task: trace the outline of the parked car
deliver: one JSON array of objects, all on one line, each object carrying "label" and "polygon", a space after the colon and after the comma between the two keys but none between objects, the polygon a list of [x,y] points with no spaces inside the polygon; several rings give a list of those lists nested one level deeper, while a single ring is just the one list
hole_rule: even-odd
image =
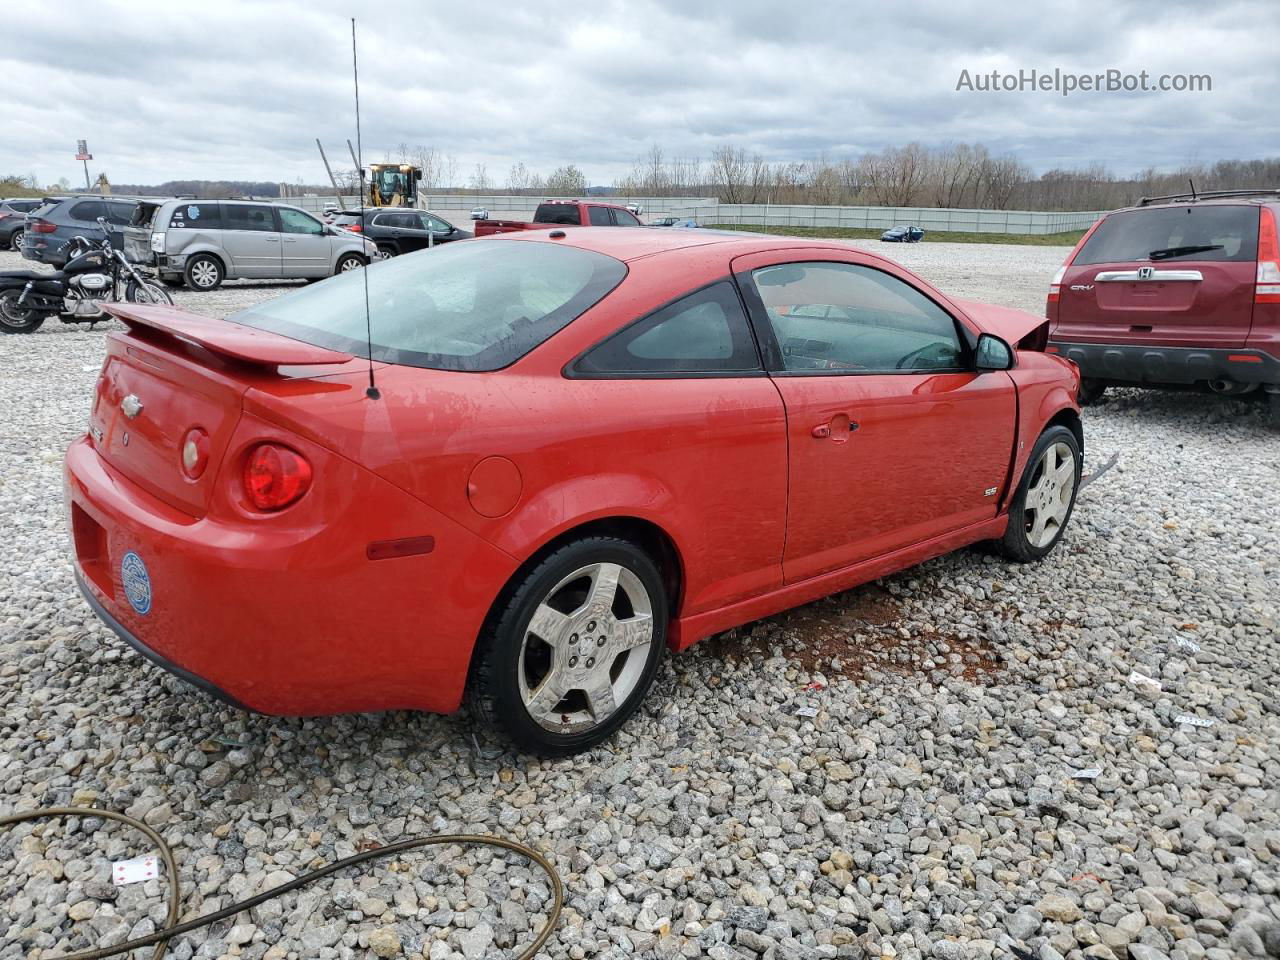
[{"label": "parked car", "polygon": [[1225,191],[1149,199],[1101,218],[1082,239],[1052,280],[1045,310],[1051,322],[1049,349],[1073,360],[1083,371],[1082,401],[1097,401],[1109,385],[1197,387],[1228,395],[1268,395],[1274,421],[1280,425],[1280,246],[1277,242],[1280,191]]},{"label": "parked car", "polygon": [[695,219],[691,218],[673,217],[665,217],[648,223],[652,226],[686,228],[697,228],[700,226]]},{"label": "parked car", "polygon": [[925,233],[921,228],[911,225],[897,225],[883,232],[880,238],[881,242],[895,242],[916,243],[923,239]]},{"label": "parked car", "polygon": [[292,206],[255,201],[185,199],[141,202],[130,226],[126,229],[125,254],[136,260],[154,264],[162,280],[172,285],[184,283],[192,290],[215,290],[225,279],[319,279],[362,266],[378,254],[376,246],[364,238],[322,223],[311,214]]},{"label": "parked car", "polygon": [[624,206],[576,200],[551,200],[538,204],[532,222],[484,219],[474,222],[475,237],[528,230],[551,229],[564,226],[640,226],[640,220]]},{"label": "parked car", "polygon": [[480,207],[476,207],[471,210],[469,217],[472,221],[479,220],[484,220],[489,219],[489,212],[486,208]]},{"label": "parked car", "polygon": [[388,258],[440,244],[473,237],[471,232],[457,228],[436,215],[422,211],[396,207],[392,208],[367,208],[362,211],[345,211],[336,217],[333,225],[341,229],[361,234],[376,244],[381,258]]},{"label": "parked car", "polygon": [[139,201],[135,198],[105,197],[98,195],[49,198],[25,216],[20,250],[24,258],[61,268],[66,262],[64,248],[75,236],[82,236],[91,241],[99,241],[108,235],[97,221],[104,217],[108,224],[111,242],[115,249],[122,249],[122,229],[130,220]]},{"label": "parked car", "polygon": [[7,249],[19,251],[23,237],[25,215],[42,205],[43,201],[36,199],[13,198],[9,199],[0,199],[0,250]]},{"label": "parked car", "polygon": [[838,243],[698,231],[585,230],[459,242],[275,298],[221,321],[159,306],[110,305],[128,330],[110,334],[87,433],[67,450],[65,478],[78,583],[98,615],[142,654],[231,701],[265,713],[302,715],[405,708],[453,712],[467,690],[476,712],[526,749],[564,755],[601,742],[639,707],[667,649],[683,650],[699,639],[979,541],[994,541],[1015,561],[1043,559],[1064,535],[1079,484],[1083,442],[1074,365],[1044,353],[1046,318],[946,296],[889,260]]}]

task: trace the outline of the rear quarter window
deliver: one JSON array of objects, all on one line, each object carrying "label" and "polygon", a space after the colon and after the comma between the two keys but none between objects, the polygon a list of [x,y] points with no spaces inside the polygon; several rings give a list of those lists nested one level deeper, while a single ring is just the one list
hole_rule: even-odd
[{"label": "rear quarter window", "polygon": [[[1255,205],[1192,205],[1172,207],[1155,207],[1111,214],[1099,225],[1074,260],[1072,264],[1091,264],[1156,260],[1173,262],[1190,260],[1232,262],[1256,260],[1259,210]],[[1178,254],[1178,248],[1209,248]]]},{"label": "rear quarter window", "polygon": [[580,219],[579,208],[577,204],[558,203],[546,203],[538,205],[532,222],[536,223],[568,225],[580,225]]},{"label": "rear quarter window", "polygon": [[106,216],[106,208],[104,203],[100,201],[82,201],[71,205],[67,213],[70,218],[79,221],[92,223],[96,222],[97,218]]},{"label": "rear quarter window", "polygon": [[170,228],[191,228],[216,229],[222,227],[222,216],[220,203],[212,202],[193,202],[183,202],[176,206],[170,216],[169,224]]}]

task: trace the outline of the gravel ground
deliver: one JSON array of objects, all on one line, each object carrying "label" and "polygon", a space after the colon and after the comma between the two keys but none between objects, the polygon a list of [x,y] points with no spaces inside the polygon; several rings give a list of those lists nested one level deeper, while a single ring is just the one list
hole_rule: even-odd
[{"label": "gravel ground", "polygon": [[[210,911],[318,864],[385,841],[430,832],[502,832],[546,850],[565,877],[566,911],[547,957],[859,958],[1214,958],[1280,955],[1280,718],[1277,598],[1280,594],[1280,442],[1257,406],[1192,394],[1115,391],[1086,418],[1089,463],[1119,450],[1121,464],[1083,492],[1067,540],[1046,563],[1015,567],[975,548],[728,634],[668,661],[647,706],[611,744],[574,759],[544,762],[513,754],[474,732],[468,718],[399,714],[296,720],[243,715],[207,700],[134,655],[94,618],[71,584],[60,489],[61,450],[83,429],[104,332],[52,325],[32,336],[0,338],[0,686],[0,813],[74,801],[141,815],[175,846],[188,918]],[[516,857],[431,849],[294,895],[173,944],[176,958],[497,957],[526,942],[549,906],[548,884]],[[8,915],[0,958],[45,957],[148,932],[164,919],[162,883],[112,887],[108,863],[147,851],[124,828],[89,818],[77,823],[14,827],[0,838],[0,901]],[[944,289],[1036,310],[1064,249],[928,244],[891,251]],[[183,305],[217,316],[293,285],[237,283],[214,295],[178,294]]]}]

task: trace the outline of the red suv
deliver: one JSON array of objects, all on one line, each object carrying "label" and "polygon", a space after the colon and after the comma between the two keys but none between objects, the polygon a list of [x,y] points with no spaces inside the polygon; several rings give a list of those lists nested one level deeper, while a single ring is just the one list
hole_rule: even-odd
[{"label": "red suv", "polygon": [[1096,223],[1076,247],[1053,279],[1046,306],[1051,338],[1047,349],[1076,361],[1082,372],[1081,402],[1097,401],[1108,385],[1197,386],[1232,395],[1262,391],[1268,394],[1273,420],[1280,425],[1280,247],[1277,242],[1277,213],[1280,209],[1280,191],[1221,191],[1142,199],[1137,206],[1108,214]]}]

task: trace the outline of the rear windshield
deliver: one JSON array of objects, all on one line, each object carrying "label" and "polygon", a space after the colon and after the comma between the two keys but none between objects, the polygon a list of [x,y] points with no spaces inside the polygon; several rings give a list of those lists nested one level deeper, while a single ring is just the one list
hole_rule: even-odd
[{"label": "rear windshield", "polygon": [[445,370],[490,371],[511,364],[553,335],[612,291],[626,276],[624,263],[594,252],[551,244],[496,239],[444,245],[430,252],[385,260],[296,291],[232,316],[231,321],[366,358],[365,279],[367,273],[373,359],[390,363]]},{"label": "rear windshield", "polygon": [[1254,261],[1257,253],[1258,207],[1253,205],[1206,205],[1178,207],[1158,207],[1112,214],[1101,223],[1075,258],[1072,264],[1090,264],[1141,261]]},{"label": "rear windshield", "polygon": [[581,221],[578,204],[566,203],[543,203],[538,206],[533,219],[534,223],[570,225],[579,225]]},{"label": "rear windshield", "polygon": [[334,224],[340,226],[361,222],[363,216],[359,213],[343,213],[336,216],[333,221]]}]

